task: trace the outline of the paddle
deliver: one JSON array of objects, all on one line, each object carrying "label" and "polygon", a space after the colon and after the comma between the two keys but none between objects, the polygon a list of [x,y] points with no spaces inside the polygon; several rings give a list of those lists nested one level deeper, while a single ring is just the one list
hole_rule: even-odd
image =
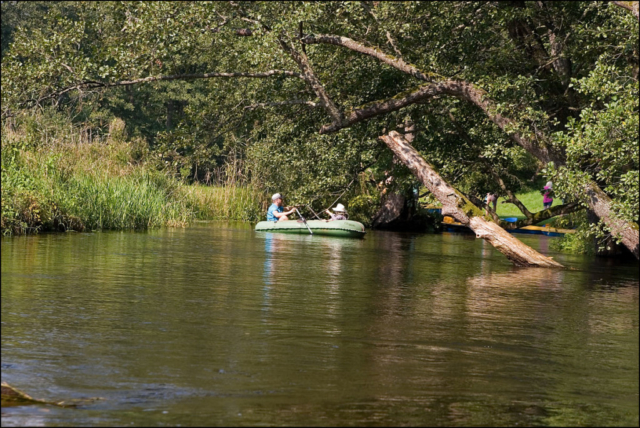
[{"label": "paddle", "polygon": [[309,231],[312,236],[313,234],[313,233],[306,221],[306,220],[300,213],[297,208],[298,207],[294,207],[295,210]]},{"label": "paddle", "polygon": [[316,212],[312,209],[310,205],[306,205],[307,209],[308,207],[309,209],[314,215],[318,220],[322,220],[322,218],[320,218]]}]

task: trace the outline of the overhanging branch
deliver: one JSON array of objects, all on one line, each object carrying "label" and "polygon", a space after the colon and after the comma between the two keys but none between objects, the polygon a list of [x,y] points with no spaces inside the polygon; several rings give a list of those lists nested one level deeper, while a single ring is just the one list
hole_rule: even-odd
[{"label": "overhanging branch", "polygon": [[412,65],[407,63],[402,59],[387,54],[378,48],[365,46],[365,45],[347,37],[331,35],[308,35],[301,38],[301,42],[307,44],[329,44],[339,46],[370,56],[379,60],[384,63],[424,81],[431,82],[437,80]]},{"label": "overhanging branch", "polygon": [[314,92],[329,115],[332,119],[334,125],[341,125],[344,121],[343,114],[330,97],[321,82],[315,74],[306,54],[304,51],[298,51],[289,40],[285,40],[284,37],[279,37],[279,42],[283,51],[289,54],[302,72],[301,76],[308,84]]},{"label": "overhanging branch", "polygon": [[478,107],[502,130],[513,140],[540,160],[545,163],[553,161],[559,166],[564,164],[564,156],[556,152],[548,145],[544,144],[545,138],[541,133],[536,131],[536,140],[527,138],[517,131],[514,121],[498,113],[495,105],[487,96],[486,92],[478,87],[466,81],[448,79],[432,73],[426,73],[415,66],[384,52],[380,48],[369,47],[350,38],[332,35],[308,35],[301,38],[301,42],[308,44],[329,44],[343,47],[372,57],[405,73],[424,81],[431,82],[435,86],[424,86],[404,97],[400,94],[390,100],[375,102],[348,114],[344,123],[335,123],[323,126],[319,132],[324,133],[332,133],[368,118],[394,111],[406,106],[423,100],[438,93],[447,94],[470,102]]},{"label": "overhanging branch", "polygon": [[389,113],[439,94],[443,93],[443,89],[440,84],[432,84],[420,87],[412,92],[401,94],[391,99],[378,101],[370,103],[360,108],[347,112],[344,119],[341,123],[333,123],[325,125],[320,129],[320,134],[326,134],[336,132],[343,128],[349,127],[355,124],[373,117]]}]

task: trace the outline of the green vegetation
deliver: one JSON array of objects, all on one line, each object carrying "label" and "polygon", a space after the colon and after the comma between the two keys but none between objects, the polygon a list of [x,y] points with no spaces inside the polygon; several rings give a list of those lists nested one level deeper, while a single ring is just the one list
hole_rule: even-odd
[{"label": "green vegetation", "polygon": [[267,209],[267,204],[269,200],[269,196],[251,187],[235,185],[217,186],[206,186],[195,185],[191,186],[184,186],[180,189],[187,198],[189,206],[193,209],[197,218],[201,220],[232,220],[251,221],[253,222],[261,220]]},{"label": "green vegetation", "polygon": [[1,227],[3,235],[55,230],[63,231],[72,230],[141,229],[162,226],[183,226],[193,219],[218,219],[257,220],[265,197],[244,187],[230,186],[207,187],[186,185],[163,170],[157,162],[153,162],[145,142],[139,138],[126,142],[110,137],[101,142],[78,144],[69,141],[77,134],[57,134],[57,141],[45,144],[32,132],[17,132],[8,128],[2,128],[2,210]]},{"label": "green vegetation", "polygon": [[152,227],[162,225],[183,225],[193,216],[184,197],[179,194],[179,182],[145,164],[143,159],[137,158],[139,150],[135,143],[109,141],[104,144],[79,144],[61,143],[46,146],[28,141],[28,136],[3,128],[2,137],[2,234],[36,232],[42,230],[128,229]]},{"label": "green vegetation", "polygon": [[551,241],[551,248],[557,251],[563,251],[576,254],[594,254],[596,250],[595,242],[587,216],[585,212],[579,212],[552,219],[554,227],[563,228],[575,228],[577,233],[569,234],[565,234],[562,238]]}]

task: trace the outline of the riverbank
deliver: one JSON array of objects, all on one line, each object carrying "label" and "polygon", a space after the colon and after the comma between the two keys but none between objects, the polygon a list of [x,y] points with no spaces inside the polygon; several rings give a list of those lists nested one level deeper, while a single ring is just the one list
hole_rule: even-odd
[{"label": "riverbank", "polygon": [[144,229],[161,226],[184,226],[195,219],[212,220],[220,219],[253,221],[258,219],[265,198],[255,190],[240,186],[212,187],[188,185],[166,173],[151,159],[146,143],[140,139],[127,142],[113,140],[97,143],[62,143],[46,145],[32,143],[22,135],[2,131],[2,163],[1,230],[3,235],[15,235],[51,231],[67,231]]},{"label": "riverbank", "polygon": [[[236,220],[256,222],[262,218],[267,209],[268,195],[252,187],[235,184],[224,186],[190,185],[168,173],[161,157],[151,152],[146,142],[138,138],[126,139],[113,130],[105,136],[91,141],[79,142],[70,131],[58,131],[55,138],[41,130],[33,131],[26,125],[18,131],[3,126],[2,139],[2,205],[1,230],[3,235],[16,235],[52,231],[119,230],[142,229],[164,226],[184,226],[195,220]],[[363,210],[359,202],[363,195],[350,194],[343,196],[353,218],[366,224],[378,207],[368,206]],[[537,190],[517,195],[532,212],[542,210],[542,198]],[[498,203],[498,214],[504,217],[523,217],[514,205]]]}]

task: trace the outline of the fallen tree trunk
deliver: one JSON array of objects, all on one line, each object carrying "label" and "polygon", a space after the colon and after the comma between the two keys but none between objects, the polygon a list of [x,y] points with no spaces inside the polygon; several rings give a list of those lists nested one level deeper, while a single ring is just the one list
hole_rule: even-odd
[{"label": "fallen tree trunk", "polygon": [[393,131],[380,138],[409,169],[413,172],[442,205],[442,214],[450,216],[474,231],[477,237],[487,241],[516,265],[521,266],[554,267],[564,267],[559,263],[539,253],[520,241],[498,225],[484,218],[482,210],[476,206],[440,176],[430,164],[426,162],[400,133]]}]

